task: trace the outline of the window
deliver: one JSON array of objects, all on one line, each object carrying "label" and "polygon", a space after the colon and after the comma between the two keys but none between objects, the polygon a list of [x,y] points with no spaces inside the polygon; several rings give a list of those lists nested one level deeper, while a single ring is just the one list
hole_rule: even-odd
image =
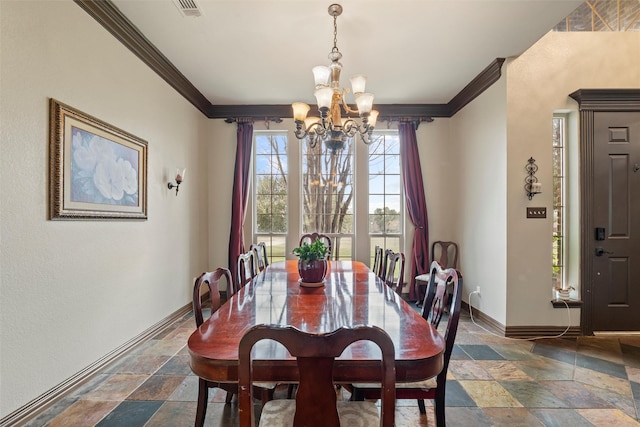
[{"label": "window", "polygon": [[403,250],[404,216],[398,131],[394,130],[374,131],[374,143],[367,146],[356,137],[345,141],[345,147],[333,156],[323,143],[312,148],[297,139],[282,124],[284,130],[254,130],[254,150],[252,195],[246,223],[252,242],[265,241],[270,262],[292,258],[291,251],[298,243],[299,235],[316,231],[333,237],[333,259],[369,261],[375,245],[396,251]]},{"label": "window", "polygon": [[287,173],[288,169],[287,158],[287,134],[282,132],[255,132],[254,137],[254,196],[254,242],[266,242],[267,254],[270,261],[277,261],[286,259],[286,237],[288,230],[287,189]]},{"label": "window", "polygon": [[562,116],[558,115],[553,117],[553,136],[552,140],[553,160],[553,222],[552,245],[552,286],[555,288],[561,288],[566,279],[565,265],[566,261],[565,246],[566,227],[565,218],[566,182],[565,178],[566,162],[566,116]]},{"label": "window", "polygon": [[306,143],[302,144],[303,148],[302,159],[302,212],[303,222],[302,233],[316,232],[328,235],[333,239],[332,259],[353,259],[353,244],[354,230],[353,207],[353,173],[354,139],[350,138],[345,141],[345,147],[332,155],[323,143],[317,144],[313,149]]},{"label": "window", "polygon": [[375,246],[379,246],[385,249],[391,249],[396,252],[401,251],[403,224],[402,184],[400,172],[400,151],[399,136],[396,130],[395,132],[376,132],[377,140],[369,146],[368,172],[369,176],[369,199],[368,203],[371,265],[375,256]]}]

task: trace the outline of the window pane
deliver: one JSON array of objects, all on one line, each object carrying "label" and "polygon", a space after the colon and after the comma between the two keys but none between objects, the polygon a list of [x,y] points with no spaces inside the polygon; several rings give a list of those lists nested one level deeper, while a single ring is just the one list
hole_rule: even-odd
[{"label": "window pane", "polygon": [[388,233],[399,233],[401,232],[400,223],[400,215],[396,215],[388,214],[390,215],[385,215],[385,232]]},{"label": "window pane", "polygon": [[385,249],[390,249],[394,251],[394,252],[398,252],[400,249],[400,238],[398,237],[389,237],[385,238]]},{"label": "window pane", "polygon": [[[264,241],[267,246],[267,252],[272,263],[273,255],[277,253],[284,259],[285,239],[280,233],[287,233],[287,164],[286,147],[287,141],[286,134],[280,133],[255,131],[254,136],[254,177],[254,189],[253,193],[255,214],[253,228],[255,235],[253,242]],[[283,246],[279,248],[273,247],[276,243]]]},{"label": "window pane", "polygon": [[400,193],[400,187],[401,183],[400,176],[398,175],[386,175],[385,184],[385,193],[390,194],[395,194],[399,195]]},{"label": "window pane", "polygon": [[353,240],[351,236],[344,235],[336,237],[335,242],[335,246],[333,249],[336,255],[332,257],[333,259],[348,260],[353,259],[352,246],[353,248]]},{"label": "window pane", "polygon": [[370,194],[384,194],[385,186],[385,175],[381,174],[376,174],[374,175],[370,175],[369,182],[369,190]]},{"label": "window pane", "polygon": [[385,171],[384,156],[380,155],[372,155],[370,156],[369,167],[369,171],[370,175],[379,174],[384,174]]},{"label": "window pane", "polygon": [[259,214],[257,216],[257,231],[263,233],[261,232],[266,232],[271,231],[271,215]]},{"label": "window pane", "polygon": [[404,208],[402,204],[402,183],[400,173],[401,163],[399,153],[400,146],[397,132],[383,132],[373,134],[377,139],[376,143],[369,145],[369,208],[370,258],[372,263],[375,256],[374,250],[376,245],[380,246],[383,250],[389,249],[397,252],[401,250],[401,238],[403,231],[403,218]]},{"label": "window pane", "polygon": [[388,208],[391,213],[397,213],[397,214],[401,213],[401,203],[400,196],[398,195],[387,195],[385,198],[385,208]]},{"label": "window pane", "polygon": [[400,156],[398,155],[388,155],[386,156],[385,165],[385,172],[388,174],[399,174],[400,172]]},{"label": "window pane", "polygon": [[369,232],[372,234],[380,234],[384,232],[384,215],[381,209],[379,213],[372,214],[369,215]]}]

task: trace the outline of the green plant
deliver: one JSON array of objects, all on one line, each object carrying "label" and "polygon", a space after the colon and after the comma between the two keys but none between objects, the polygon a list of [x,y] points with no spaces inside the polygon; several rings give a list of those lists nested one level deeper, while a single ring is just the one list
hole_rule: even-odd
[{"label": "green plant", "polygon": [[299,259],[303,261],[307,261],[322,260],[327,258],[328,253],[328,249],[321,239],[316,239],[315,242],[309,243],[305,242],[300,246],[293,249],[292,253],[299,257]]}]

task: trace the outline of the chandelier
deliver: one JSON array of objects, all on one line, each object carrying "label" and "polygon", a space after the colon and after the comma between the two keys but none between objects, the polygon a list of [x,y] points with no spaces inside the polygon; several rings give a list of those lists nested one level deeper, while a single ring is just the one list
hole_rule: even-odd
[{"label": "chandelier", "polygon": [[[373,141],[371,136],[377,120],[378,111],[372,109],[374,95],[365,92],[366,76],[357,74],[350,79],[357,109],[351,109],[345,100],[345,96],[349,91],[340,87],[340,74],[342,66],[339,60],[343,57],[337,46],[337,16],[341,15],[343,8],[338,4],[331,4],[328,9],[329,16],[333,16],[334,26],[333,48],[327,57],[331,60],[330,66],[317,66],[312,69],[315,81],[315,94],[320,118],[306,116],[310,109],[310,105],[300,102],[292,103],[293,115],[296,126],[295,135],[300,140],[307,138],[311,149],[324,140],[325,145],[335,154],[337,150],[344,148],[344,141],[359,133],[364,143],[369,144]],[[348,115],[359,114],[361,124]],[[344,110],[346,118],[341,116],[341,105]]]}]

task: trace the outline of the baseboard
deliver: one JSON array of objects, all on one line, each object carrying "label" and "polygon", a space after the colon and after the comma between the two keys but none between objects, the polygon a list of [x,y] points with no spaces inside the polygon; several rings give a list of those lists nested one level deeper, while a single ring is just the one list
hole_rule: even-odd
[{"label": "baseboard", "polygon": [[[572,326],[568,328],[565,326],[546,326],[542,325],[522,326],[506,326],[502,324],[476,308],[472,307],[473,320],[495,333],[502,336],[510,338],[523,338],[546,337],[551,337],[563,334],[564,337],[573,337],[582,336],[581,329],[579,326]],[[469,313],[469,304],[463,301],[461,307]]]},{"label": "baseboard", "polygon": [[61,383],[1,419],[0,420],[0,427],[16,427],[39,415],[59,398],[87,382],[92,376],[139,344],[154,336],[172,323],[178,320],[183,316],[191,311],[192,304],[188,303],[164,319],[101,358]]}]

